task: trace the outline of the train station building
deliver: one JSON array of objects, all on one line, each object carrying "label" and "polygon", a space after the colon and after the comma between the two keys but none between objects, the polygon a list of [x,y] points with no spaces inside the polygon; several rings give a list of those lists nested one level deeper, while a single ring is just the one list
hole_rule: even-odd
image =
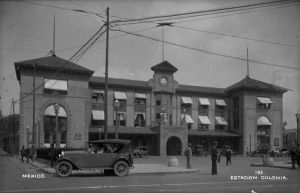
[{"label": "train station building", "polygon": [[202,147],[205,151],[209,151],[213,141],[218,141],[219,146],[231,146],[234,152],[241,154],[264,147],[270,150],[282,147],[283,120],[283,109],[282,98],[287,89],[247,77],[226,88],[216,88],[181,84],[174,79],[174,73],[180,73],[175,66],[166,61],[152,66],[153,76],[150,80],[134,80],[114,78],[108,78],[108,116],[104,117],[105,78],[93,76],[94,72],[86,68],[53,55],[45,57],[15,63],[15,68],[20,87],[20,119],[19,144],[28,147],[33,144],[39,147],[48,147],[56,138],[55,133],[56,123],[58,128],[58,138],[62,147],[76,148],[85,146],[86,142],[90,140],[97,140],[104,137],[104,120],[108,119],[108,138],[115,138],[116,128],[118,132],[118,138],[131,140],[133,146],[147,146],[151,155],[182,155],[188,143]]}]

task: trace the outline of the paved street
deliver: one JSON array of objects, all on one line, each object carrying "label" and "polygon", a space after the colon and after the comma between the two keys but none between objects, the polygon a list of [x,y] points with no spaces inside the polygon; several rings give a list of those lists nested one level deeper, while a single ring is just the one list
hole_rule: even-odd
[{"label": "paved street", "polygon": [[[126,177],[122,177],[95,175],[76,175],[66,178],[60,178],[53,174],[46,174],[37,170],[28,164],[21,164],[19,160],[15,157],[11,157],[1,153],[0,158],[1,167],[0,178],[1,176],[0,186],[1,192],[100,192],[141,192],[145,193],[152,192],[236,192],[249,192],[253,191],[258,193],[265,192],[271,193],[276,192],[298,193],[300,188],[299,182],[300,170],[294,170],[278,168],[260,167],[250,167],[250,163],[259,162],[261,158],[233,157],[233,166],[226,166],[224,158],[218,166],[218,170],[219,174],[215,176],[210,175],[210,161],[208,157],[193,158],[192,163],[193,167],[199,169],[199,172],[189,173],[167,174],[142,174],[130,175]],[[150,157],[148,158],[134,159],[135,163],[145,163],[166,164],[169,158],[167,157]],[[232,176],[257,176],[258,180],[231,180]],[[285,177],[285,179],[273,180],[266,179],[262,181],[261,176],[270,176]],[[32,175],[33,178],[22,177],[22,174],[35,174],[44,175],[46,178],[37,178],[37,176]],[[185,162],[183,157],[179,157],[180,165],[184,166]],[[288,158],[280,158],[276,161],[288,161]],[[255,171],[263,172],[263,175],[256,174]]]}]

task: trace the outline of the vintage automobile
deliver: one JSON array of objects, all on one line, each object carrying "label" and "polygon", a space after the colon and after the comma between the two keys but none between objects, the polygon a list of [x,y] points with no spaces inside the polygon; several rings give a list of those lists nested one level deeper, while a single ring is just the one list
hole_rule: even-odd
[{"label": "vintage automobile", "polygon": [[62,151],[60,155],[55,164],[56,173],[58,176],[65,177],[70,176],[73,170],[96,169],[100,169],[106,171],[113,171],[114,174],[118,176],[126,176],[129,172],[130,167],[133,167],[133,162],[131,149],[130,145],[131,141],[127,140],[108,139],[106,140],[91,141],[87,142],[87,149],[79,151]]}]

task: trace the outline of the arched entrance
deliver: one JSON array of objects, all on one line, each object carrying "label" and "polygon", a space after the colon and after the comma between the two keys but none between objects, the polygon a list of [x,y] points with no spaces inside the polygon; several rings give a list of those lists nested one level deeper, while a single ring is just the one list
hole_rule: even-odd
[{"label": "arched entrance", "polygon": [[170,137],[167,142],[167,156],[174,156],[181,155],[182,151],[182,145],[181,141],[178,137],[172,136],[174,137]]},{"label": "arched entrance", "polygon": [[54,106],[54,104],[52,104],[47,107],[44,112],[44,146],[49,147],[50,147],[50,144],[54,143],[55,145],[56,139],[56,134],[55,130],[56,126],[56,117],[57,115],[58,126],[58,130],[60,138],[60,147],[65,147],[67,142],[67,115],[66,111],[63,106],[59,105],[57,106],[59,106],[57,114],[56,114]]}]

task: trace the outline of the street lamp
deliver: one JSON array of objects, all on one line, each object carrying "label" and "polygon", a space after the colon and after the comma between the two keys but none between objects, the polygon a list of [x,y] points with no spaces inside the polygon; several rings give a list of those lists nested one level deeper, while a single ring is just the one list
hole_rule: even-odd
[{"label": "street lamp", "polygon": [[116,120],[115,135],[115,139],[118,139],[118,133],[119,121],[119,117],[118,110],[120,107],[120,103],[118,99],[117,99],[114,101],[114,105],[116,113]]},{"label": "street lamp", "polygon": [[58,134],[59,133],[58,130],[58,113],[60,108],[60,104],[59,106],[56,102],[56,104],[54,104],[55,118],[56,118],[55,121],[56,124],[55,129],[55,134],[56,138],[55,136],[56,142],[56,148],[59,148],[60,146],[60,142]]},{"label": "street lamp", "polygon": [[299,134],[300,120],[300,112],[299,110],[296,114],[296,118],[297,122],[296,128],[297,142],[296,140],[297,146],[298,149],[299,145]]}]

